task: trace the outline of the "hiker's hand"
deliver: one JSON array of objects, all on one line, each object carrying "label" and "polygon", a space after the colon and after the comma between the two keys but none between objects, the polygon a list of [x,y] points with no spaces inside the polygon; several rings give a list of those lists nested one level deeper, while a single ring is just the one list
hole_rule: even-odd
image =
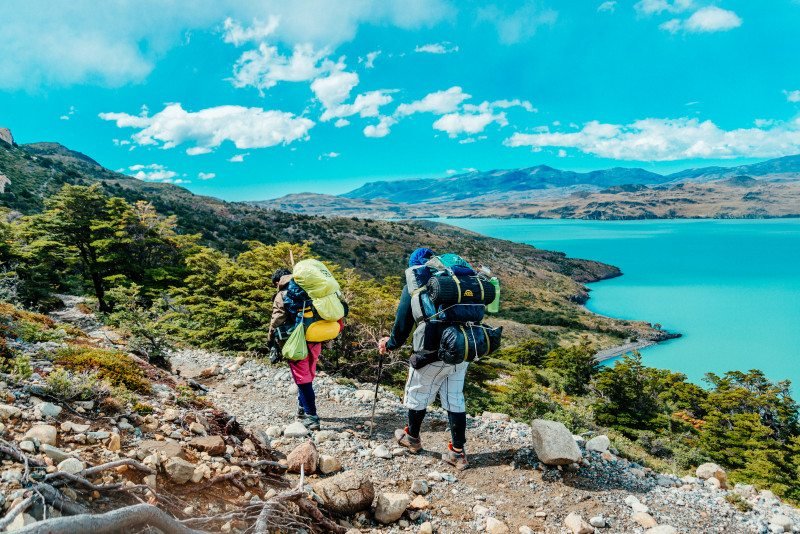
[{"label": "hiker's hand", "polygon": [[379,354],[383,355],[387,353],[388,351],[387,347],[386,345],[390,338],[389,337],[385,337],[381,339],[380,339],[378,343],[378,346]]}]

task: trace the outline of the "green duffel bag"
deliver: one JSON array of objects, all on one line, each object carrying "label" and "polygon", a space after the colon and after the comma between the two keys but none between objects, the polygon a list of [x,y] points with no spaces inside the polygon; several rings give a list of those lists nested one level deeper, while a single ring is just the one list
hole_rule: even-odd
[{"label": "green duffel bag", "polygon": [[305,359],[308,355],[308,349],[305,336],[305,330],[301,322],[294,330],[286,341],[281,350],[283,357],[288,360],[293,361],[299,361]]}]

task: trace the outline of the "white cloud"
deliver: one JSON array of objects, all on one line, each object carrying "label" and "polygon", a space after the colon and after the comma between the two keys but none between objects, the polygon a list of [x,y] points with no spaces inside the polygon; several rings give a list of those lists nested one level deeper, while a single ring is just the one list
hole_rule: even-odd
[{"label": "white cloud", "polygon": [[186,151],[191,155],[210,151],[229,140],[239,149],[262,148],[308,139],[308,131],[316,124],[309,119],[286,112],[228,105],[203,109],[196,112],[185,111],[179,103],[169,104],[161,111],[152,116],[136,116],[123,113],[100,113],[100,119],[114,121],[119,128],[134,128],[140,130],[131,137],[139,145],[159,145],[163,148],[171,148],[185,143],[194,144]]},{"label": "white cloud", "polygon": [[557,155],[559,156],[557,157],[563,158],[567,156],[567,154],[566,150],[562,149],[559,149]]},{"label": "white cloud", "polygon": [[[86,83],[114,87],[145,80],[159,59],[174,47],[184,43],[187,32],[221,29],[231,42],[242,43],[265,35],[271,16],[280,18],[280,24],[269,37],[292,47],[295,43],[311,43],[318,47],[335,46],[354,38],[360,25],[367,24],[413,29],[428,27],[453,16],[455,9],[447,0],[383,0],[376,2],[341,0],[320,1],[316,0],[265,0],[250,3],[240,0],[197,1],[191,0],[140,0],[136,2],[98,2],[94,0],[72,0],[68,2],[54,2],[50,0],[0,1],[0,89],[37,89],[43,86],[60,86]],[[220,28],[220,22],[228,17],[233,20],[264,21],[251,28]]]},{"label": "white cloud", "polygon": [[68,112],[60,116],[60,120],[64,120],[67,121],[71,119],[71,118],[76,112],[75,106],[70,106]]},{"label": "white cloud", "polygon": [[786,97],[788,102],[792,102],[795,103],[800,102],[800,90],[794,90],[792,91],[784,91],[784,93]]},{"label": "white cloud", "polygon": [[360,57],[358,60],[359,64],[363,63],[365,69],[370,69],[374,68],[374,63],[376,58],[383,52],[378,50],[367,53],[364,58]]},{"label": "white cloud", "polygon": [[311,89],[324,108],[328,109],[332,109],[343,103],[349,97],[352,90],[360,82],[357,73],[344,71],[345,65],[340,63],[326,76],[315,79],[311,84]]},{"label": "white cloud", "polygon": [[445,174],[449,175],[453,175],[457,173],[458,172],[454,169],[447,169],[445,172]]},{"label": "white cloud", "polygon": [[340,128],[350,125],[350,121],[346,119],[342,118],[340,118],[334,123],[335,127]]},{"label": "white cloud", "polygon": [[224,34],[223,38],[224,42],[233,44],[237,47],[247,42],[260,42],[270,35],[274,34],[279,24],[279,18],[271,15],[265,23],[255,19],[252,26],[248,27],[244,27],[238,22],[229,17],[224,20]]},{"label": "white cloud", "polygon": [[212,172],[207,172],[209,173],[203,172],[199,172],[198,174],[198,178],[202,180],[207,180],[212,179],[216,177],[216,174]]},{"label": "white cloud", "polygon": [[659,25],[659,28],[663,30],[674,34],[678,32],[682,29],[683,23],[679,18],[673,18]]},{"label": "white cloud", "polygon": [[322,155],[318,156],[318,160],[331,159],[338,158],[341,154],[336,152],[332,151],[331,152],[320,154]]},{"label": "white cloud", "polygon": [[457,52],[459,51],[459,47],[449,42],[441,42],[439,43],[432,43],[416,46],[414,51],[418,53],[441,54],[445,54]]},{"label": "white cloud", "polygon": [[394,91],[388,90],[376,90],[357,95],[352,103],[348,104],[340,104],[332,108],[325,110],[321,117],[321,121],[327,121],[333,118],[340,118],[358,115],[361,117],[375,117],[379,115],[379,108],[394,101],[389,93]]},{"label": "white cloud", "polygon": [[[534,35],[541,26],[552,26],[558,18],[558,12],[552,9],[544,7],[539,0],[525,0],[520,7],[512,12],[503,11],[498,6],[493,4],[479,9],[477,15],[478,20],[488,22],[495,26],[500,42],[504,44],[515,44],[526,40]],[[510,5],[520,5],[515,2]]]},{"label": "white cloud", "polygon": [[671,161],[685,159],[718,159],[742,157],[757,157],[772,158],[800,152],[800,119],[785,123],[776,123],[770,127],[723,130],[711,121],[701,121],[695,118],[679,118],[675,119],[643,119],[627,125],[605,124],[593,120],[575,132],[551,132],[546,126],[540,133],[516,133],[505,141],[506,145],[514,147],[523,146],[539,149],[543,147],[575,148],[585,153],[613,159],[636,161]]},{"label": "white cloud", "polygon": [[438,114],[450,113],[456,111],[462,102],[472,97],[463,91],[460,86],[455,86],[446,90],[430,93],[421,99],[408,104],[400,104],[397,108],[395,114],[400,117],[418,113],[428,112]]},{"label": "white cloud", "polygon": [[249,155],[250,154],[246,152],[246,153],[235,154],[230,158],[226,161],[233,162],[243,162],[245,157]]},{"label": "white cloud", "polygon": [[[165,166],[158,164],[136,164],[128,167],[129,175],[140,180],[149,182],[172,183],[184,183],[187,181],[177,178],[178,173],[174,171],[168,170]],[[124,168],[119,172],[125,172]]]},{"label": "white cloud", "polygon": [[473,134],[482,132],[489,124],[494,123],[504,126],[508,124],[505,114],[503,112],[495,114],[490,112],[483,113],[452,113],[444,115],[434,122],[433,127],[434,129],[446,132],[451,138],[456,137],[461,134]]},{"label": "white cloud", "polygon": [[641,0],[634,5],[635,10],[639,13],[645,15],[657,15],[664,12],[671,13],[678,13],[686,11],[692,8],[694,4],[693,0]]},{"label": "white cloud", "polygon": [[112,141],[115,146],[126,146],[131,144],[130,140],[126,140],[124,139],[122,140],[114,138]]},{"label": "white cloud", "polygon": [[363,129],[363,133],[366,137],[379,138],[387,136],[390,132],[391,127],[397,123],[397,120],[389,116],[381,116],[378,124],[372,125],[368,125]]},{"label": "white cloud", "polygon": [[616,8],[617,2],[612,0],[602,2],[597,9],[598,12],[606,12],[613,13]]},{"label": "white cloud", "polygon": [[274,86],[280,81],[297,82],[303,82],[312,80],[320,75],[329,67],[322,62],[328,53],[327,49],[315,50],[311,44],[296,45],[291,56],[284,56],[279,53],[277,47],[261,43],[257,49],[244,52],[234,64],[232,83],[236,88],[253,87],[262,92]]},{"label": "white cloud", "polygon": [[684,26],[687,32],[710,32],[727,31],[741,26],[742,20],[735,12],[714,6],[709,6],[698,10],[689,17],[684,24]]}]

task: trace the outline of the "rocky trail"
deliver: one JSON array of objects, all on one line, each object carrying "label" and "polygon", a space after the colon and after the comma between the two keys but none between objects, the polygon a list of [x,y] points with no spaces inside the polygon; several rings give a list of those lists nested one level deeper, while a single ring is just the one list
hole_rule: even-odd
[{"label": "rocky trail", "polygon": [[[367,474],[374,483],[376,494],[404,494],[411,503],[401,519],[388,525],[376,524],[370,514],[363,513],[352,519],[352,525],[364,532],[485,532],[604,532],[783,532],[800,531],[800,515],[796,509],[781,504],[770,492],[758,492],[748,485],[725,490],[724,471],[699,472],[705,479],[654,473],[615,455],[601,436],[586,443],[582,437],[568,436],[581,446],[582,462],[560,467],[543,465],[534,451],[531,425],[511,421],[503,414],[484,413],[481,417],[468,417],[467,450],[471,469],[458,473],[439,459],[449,440],[446,413],[439,408],[428,413],[421,436],[425,450],[417,456],[409,455],[394,443],[393,432],[404,425],[404,409],[400,398],[381,388],[372,439],[367,439],[374,384],[363,384],[361,388],[339,384],[331,377],[322,375],[314,382],[323,429],[310,435],[321,454],[335,458],[344,470]],[[200,380],[211,389],[208,395],[215,404],[236,415],[243,424],[263,430],[271,439],[271,445],[279,454],[287,454],[310,436],[288,437],[297,405],[295,388],[285,364],[272,366],[256,361],[236,362],[218,354],[187,349],[173,356],[173,363],[182,375]],[[738,495],[753,508],[744,514],[726,499],[729,492]]]},{"label": "rocky trail", "polygon": [[[605,436],[573,436],[560,422],[534,421],[531,426],[492,412],[468,419],[469,470],[458,472],[439,459],[449,440],[445,411],[432,409],[423,426],[423,452],[411,456],[395,444],[392,433],[405,423],[401,399],[381,387],[372,438],[368,431],[375,384],[344,384],[321,372],[315,383],[322,430],[310,433],[293,419],[297,409],[296,390],[286,364],[269,365],[261,361],[187,348],[172,354],[173,374],[137,361],[152,381],[146,412],[110,413],[108,402],[60,401],[47,397],[42,387],[55,368],[49,356],[66,345],[62,342],[14,343],[17,349],[30,357],[35,372],[23,382],[5,374],[0,389],[0,506],[0,530],[27,532],[138,532],[145,523],[164,532],[254,532],[423,533],[508,532],[581,533],[800,532],[800,511],[777,500],[770,492],[739,485],[729,488],[724,471],[713,464],[703,464],[693,476],[662,475],[620,457]],[[51,315],[55,322],[81,331],[79,345],[125,350],[124,340],[117,332],[100,324],[76,297],[63,297],[67,307]],[[139,519],[127,524],[114,514]]]}]

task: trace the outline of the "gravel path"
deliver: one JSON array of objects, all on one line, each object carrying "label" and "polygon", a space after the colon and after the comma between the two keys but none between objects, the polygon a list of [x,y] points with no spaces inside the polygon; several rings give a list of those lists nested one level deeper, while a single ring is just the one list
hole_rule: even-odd
[{"label": "gravel path", "polygon": [[[430,486],[429,508],[412,512],[395,524],[378,527],[365,515],[353,519],[353,526],[364,532],[417,532],[421,523],[429,520],[437,533],[483,532],[490,517],[503,521],[512,532],[570,532],[564,525],[565,516],[574,511],[587,520],[602,515],[608,525],[596,531],[641,533],[648,530],[634,520],[632,507],[624,501],[632,495],[645,505],[659,525],[670,525],[680,532],[775,532],[776,515],[786,515],[797,533],[800,529],[800,513],[766,493],[751,492],[747,487],[735,490],[745,496],[753,509],[743,514],[726,500],[727,491],[714,488],[697,479],[657,474],[611,454],[585,453],[583,465],[574,469],[551,469],[539,463],[530,446],[530,425],[502,420],[501,414],[468,419],[468,451],[471,468],[458,474],[439,459],[449,439],[445,411],[434,409],[424,423],[422,437],[425,450],[418,456],[404,455],[393,442],[393,431],[404,424],[402,401],[390,392],[380,391],[374,437],[368,440],[368,423],[374,385],[364,384],[362,389],[341,385],[323,374],[315,382],[319,415],[323,418],[322,431],[313,434],[321,453],[337,457],[346,469],[369,471],[378,492],[409,492],[413,480],[426,480]],[[234,360],[218,354],[197,350],[184,350],[172,357],[175,368],[185,377],[197,377],[203,369],[216,366],[220,373],[202,382],[210,388],[209,397],[216,404],[235,415],[241,422],[272,436],[272,447],[286,455],[304,439],[279,437],[282,431],[292,420],[297,407],[296,392],[286,365],[271,366],[254,361]],[[387,455],[390,459],[378,458],[375,453]]]}]

